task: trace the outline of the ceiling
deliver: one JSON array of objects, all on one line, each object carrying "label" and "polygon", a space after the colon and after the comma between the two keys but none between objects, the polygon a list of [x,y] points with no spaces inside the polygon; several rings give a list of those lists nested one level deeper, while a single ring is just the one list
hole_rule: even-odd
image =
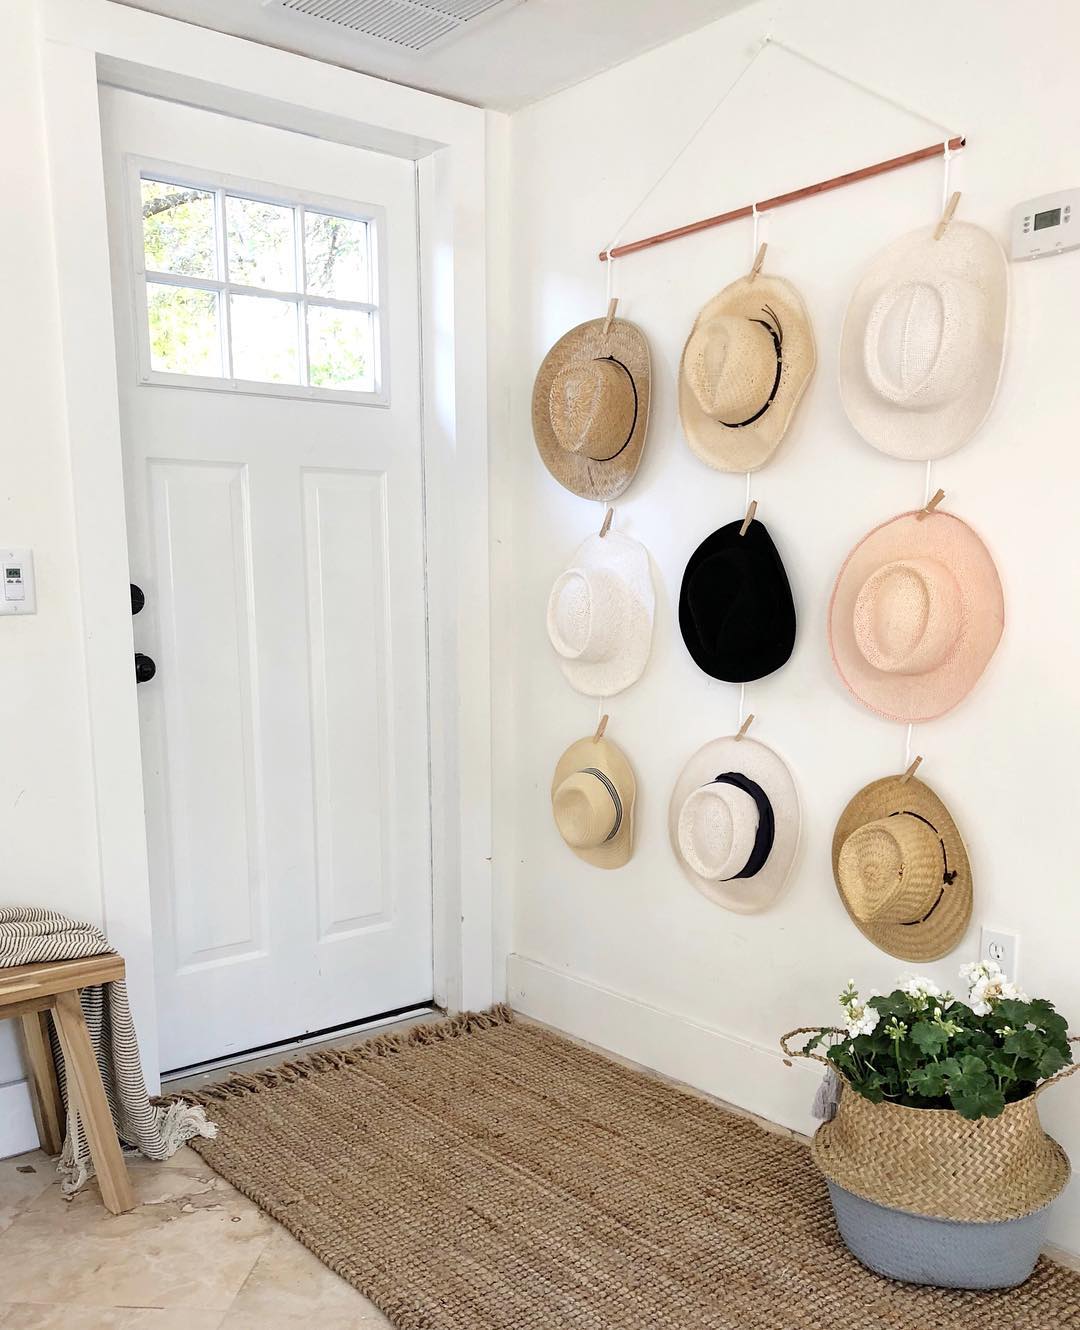
[{"label": "ceiling", "polygon": [[549,95],[743,7],[749,0],[566,0],[528,0],[471,24],[452,40],[425,53],[414,53],[359,35],[316,18],[306,18],[261,0],[120,0],[127,4],[492,109],[512,110]]}]

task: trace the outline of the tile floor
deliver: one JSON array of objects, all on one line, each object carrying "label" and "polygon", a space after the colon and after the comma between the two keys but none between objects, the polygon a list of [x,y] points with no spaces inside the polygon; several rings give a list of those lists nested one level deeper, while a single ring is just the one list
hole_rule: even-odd
[{"label": "tile floor", "polygon": [[[102,1208],[95,1182],[69,1203],[61,1198],[54,1162],[38,1152],[0,1162],[0,1330],[302,1330],[384,1330],[392,1324],[363,1297],[324,1266],[286,1232],[185,1148],[165,1164],[132,1157],[130,1168],[139,1204],[132,1213],[114,1218]],[[797,1134],[755,1117],[762,1127],[787,1135]],[[1080,1263],[1055,1250],[1051,1254],[1076,1268]]]}]

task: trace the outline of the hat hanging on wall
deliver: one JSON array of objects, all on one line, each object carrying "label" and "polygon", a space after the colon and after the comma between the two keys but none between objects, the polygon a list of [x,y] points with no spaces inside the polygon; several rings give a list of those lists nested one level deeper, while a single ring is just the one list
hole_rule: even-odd
[{"label": "hat hanging on wall", "polygon": [[763,522],[755,519],[747,524],[739,519],[713,532],[692,555],[684,571],[679,604],[679,624],[685,644],[698,666],[711,677],[735,683],[756,680],[780,668],[790,657],[795,643],[796,621],[794,604],[784,564]]},{"label": "hat hanging on wall", "polygon": [[670,805],[669,822],[673,850],[688,880],[714,902],[738,913],[762,911],[774,902],[788,881],[798,845],[800,830],[800,804],[791,773],[781,758],[770,748],[754,740],[732,736],[707,743],[686,764],[675,785]]},{"label": "hat hanging on wall", "polygon": [[648,552],[640,543],[613,529],[604,535],[591,535],[578,549],[569,568],[558,576],[550,593],[547,611],[548,636],[560,659],[561,669],[573,688],[589,696],[612,697],[635,682],[644,671],[650,651],[655,605],[655,597]]},{"label": "hat hanging on wall", "polygon": [[922,510],[899,515],[870,532],[848,555],[833,589],[828,622],[830,649],[840,678],[859,701],[885,718],[905,723],[921,723],[948,712],[971,691],[997,647],[1004,624],[1003,591],[993,559],[977,533],[950,513]]},{"label": "hat hanging on wall", "polygon": [[602,736],[578,740],[559,759],[553,779],[551,796],[554,819],[560,835],[577,856],[596,867],[612,869],[625,865],[633,853],[633,818],[636,789],[634,774],[626,757],[614,743]]},{"label": "hat hanging on wall", "polygon": [[680,417],[691,449],[705,463],[721,471],[744,472],[756,470],[767,462],[780,443],[817,362],[810,319],[800,295],[791,284],[780,278],[753,274],[732,283],[706,304],[699,314],[684,348],[679,372],[678,391]]},{"label": "hat hanging on wall", "polygon": [[942,226],[925,227],[904,235],[878,254],[858,283],[844,319],[839,360],[839,387],[850,422],[865,440],[886,454],[913,461],[942,457],[958,449],[973,435],[993,407],[1004,360],[1008,303],[1007,263],[1000,244],[989,232],[971,223],[953,220]]},{"label": "hat hanging on wall", "polygon": [[649,417],[651,375],[649,345],[640,329],[624,319],[603,318],[585,322],[564,335],[546,354],[535,379],[532,403],[533,431],[539,454],[550,472],[562,485],[581,497],[606,501],[621,495],[635,475],[642,456]]},{"label": "hat hanging on wall", "polygon": [[972,878],[967,852],[959,832],[945,805],[927,785],[913,777],[895,776],[875,781],[856,794],[840,817],[834,834],[832,855],[834,876],[841,899],[857,928],[878,947],[893,956],[910,961],[929,961],[945,956],[959,944],[972,913]]}]

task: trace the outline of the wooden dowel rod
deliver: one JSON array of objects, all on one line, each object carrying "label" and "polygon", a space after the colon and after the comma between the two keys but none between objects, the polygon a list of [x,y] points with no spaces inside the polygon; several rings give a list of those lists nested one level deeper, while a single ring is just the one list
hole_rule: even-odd
[{"label": "wooden dowel rod", "polygon": [[[811,185],[761,201],[756,206],[759,213],[778,208],[791,203],[899,169],[944,154],[944,143],[939,143]],[[651,236],[613,247],[609,256],[617,258],[752,215],[754,205],[747,205],[718,215]],[[966,137],[957,137],[949,140],[949,149],[954,153],[966,145]],[[609,255],[606,250],[599,254],[600,261],[608,261]]]}]

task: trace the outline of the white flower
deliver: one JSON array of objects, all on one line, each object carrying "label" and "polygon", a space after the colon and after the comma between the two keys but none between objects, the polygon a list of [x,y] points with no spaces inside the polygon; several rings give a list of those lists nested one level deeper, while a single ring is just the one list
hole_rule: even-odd
[{"label": "white flower", "polygon": [[909,976],[901,983],[901,989],[908,997],[912,999],[914,1004],[921,1009],[927,1005],[929,1000],[940,998],[942,993],[939,987],[929,978],[918,976]]},{"label": "white flower", "polygon": [[1028,1001],[1027,995],[1014,983],[1008,980],[996,963],[991,960],[965,965],[960,974],[970,985],[968,1003],[975,1014],[981,1016],[988,1015],[1001,1000]]},{"label": "white flower", "polygon": [[875,1008],[858,1003],[853,1003],[847,1006],[847,1017],[845,1023],[848,1035],[852,1038],[865,1034],[872,1034],[879,1022],[880,1014]]}]

